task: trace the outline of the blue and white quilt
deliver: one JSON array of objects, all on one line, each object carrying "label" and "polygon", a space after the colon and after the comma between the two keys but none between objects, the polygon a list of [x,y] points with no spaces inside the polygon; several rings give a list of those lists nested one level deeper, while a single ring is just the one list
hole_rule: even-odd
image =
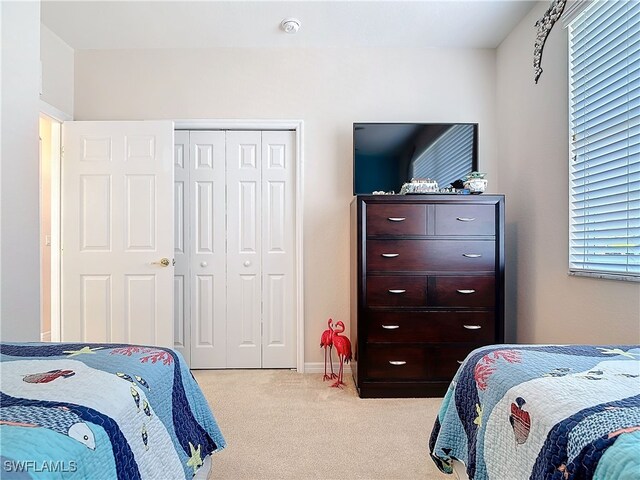
[{"label": "blue and white quilt", "polygon": [[224,448],[225,442],[206,400],[181,355],[171,349],[133,345],[50,343],[16,344],[1,343],[0,348],[0,478],[39,478],[118,479],[126,480],[191,478],[209,454]]},{"label": "blue and white quilt", "polygon": [[494,345],[472,351],[460,367],[445,396],[431,434],[429,445],[432,459],[444,473],[453,473],[452,463],[455,458],[465,464],[469,478],[473,480],[492,480],[547,479],[551,480],[590,479],[605,480],[640,479],[640,346],[578,346]]}]

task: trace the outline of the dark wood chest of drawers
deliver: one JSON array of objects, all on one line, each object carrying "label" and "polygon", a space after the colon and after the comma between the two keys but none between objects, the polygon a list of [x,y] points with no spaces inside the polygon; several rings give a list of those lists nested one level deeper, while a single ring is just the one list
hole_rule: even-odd
[{"label": "dark wood chest of drawers", "polygon": [[460,363],[471,350],[483,345],[504,342],[504,197],[500,195],[432,195],[390,196],[357,196],[351,204],[351,337],[355,352],[351,368],[360,397],[406,397],[443,396]]}]

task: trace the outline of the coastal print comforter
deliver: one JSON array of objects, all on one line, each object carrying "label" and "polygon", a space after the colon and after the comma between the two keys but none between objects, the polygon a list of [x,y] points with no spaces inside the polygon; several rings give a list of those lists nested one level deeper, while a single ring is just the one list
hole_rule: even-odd
[{"label": "coastal print comforter", "polygon": [[205,457],[225,446],[223,437],[204,397],[181,355],[171,349],[133,345],[52,343],[14,344],[1,343],[0,348],[0,478],[39,478],[118,479],[126,480],[191,478],[202,464]]},{"label": "coastal print comforter", "polygon": [[496,345],[472,351],[460,367],[445,396],[431,434],[429,445],[432,459],[444,473],[452,473],[452,461],[456,459],[466,464],[468,477],[475,480],[551,479],[555,480],[584,479],[614,480],[640,478],[640,352],[640,346],[574,346]]}]

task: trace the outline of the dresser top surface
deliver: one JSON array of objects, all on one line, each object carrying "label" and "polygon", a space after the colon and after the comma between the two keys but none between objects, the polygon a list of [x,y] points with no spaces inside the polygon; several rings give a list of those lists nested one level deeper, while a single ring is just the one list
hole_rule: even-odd
[{"label": "dresser top surface", "polygon": [[494,204],[504,201],[504,195],[500,194],[482,194],[478,195],[470,194],[411,194],[409,195],[358,195],[353,198],[352,203],[358,202],[371,203],[428,203],[451,204]]}]

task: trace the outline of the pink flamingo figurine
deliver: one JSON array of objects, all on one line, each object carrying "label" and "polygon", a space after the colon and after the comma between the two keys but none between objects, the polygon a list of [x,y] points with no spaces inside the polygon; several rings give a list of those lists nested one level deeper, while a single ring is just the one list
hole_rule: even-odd
[{"label": "pink flamingo figurine", "polygon": [[341,388],[341,385],[346,385],[343,381],[343,369],[344,363],[348,363],[352,358],[351,341],[345,336],[339,335],[345,331],[345,326],[342,321],[338,321],[333,332],[333,345],[335,346],[340,363],[337,381],[330,386],[334,387]]},{"label": "pink flamingo figurine", "polygon": [[[320,345],[324,349],[325,357],[325,361],[323,381],[337,378],[337,375],[333,372],[332,360],[331,356],[333,345],[333,333],[332,320],[331,317],[328,321],[328,328],[322,333]],[[329,360],[331,375],[327,374],[327,347],[329,350]]]}]

